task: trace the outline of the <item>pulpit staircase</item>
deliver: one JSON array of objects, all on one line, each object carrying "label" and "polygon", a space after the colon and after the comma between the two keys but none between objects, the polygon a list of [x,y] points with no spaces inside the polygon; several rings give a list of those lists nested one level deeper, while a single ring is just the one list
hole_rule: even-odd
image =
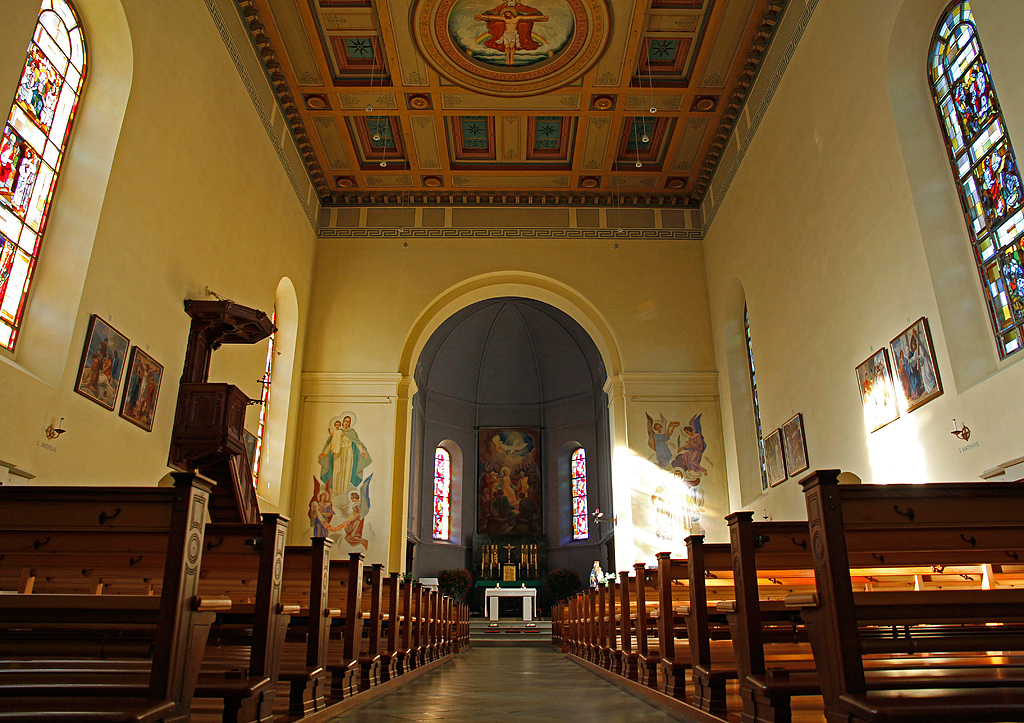
[{"label": "pulpit staircase", "polygon": [[208,382],[211,353],[224,344],[253,344],[268,338],[276,329],[266,313],[225,300],[206,301],[186,300],[185,311],[192,319],[184,368],[180,382],[168,465],[179,471],[193,471],[215,482],[209,508],[211,521],[256,523],[260,522],[259,509],[243,433],[247,406],[253,401],[238,388],[229,384]]}]

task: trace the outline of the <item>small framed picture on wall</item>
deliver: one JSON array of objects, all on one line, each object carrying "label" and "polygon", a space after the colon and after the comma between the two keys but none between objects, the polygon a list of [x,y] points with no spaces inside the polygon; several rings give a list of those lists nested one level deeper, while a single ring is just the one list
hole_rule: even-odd
[{"label": "small framed picture on wall", "polygon": [[781,429],[776,429],[764,438],[764,451],[769,484],[774,487],[787,479],[787,474],[783,450]]},{"label": "small framed picture on wall", "polygon": [[809,465],[802,418],[802,414],[798,413],[782,426],[782,437],[785,463],[788,474],[790,478],[807,469]]},{"label": "small framed picture on wall", "polygon": [[85,339],[85,343],[75,386],[75,391],[112,411],[117,397],[130,341],[98,315],[93,314],[90,319]]},{"label": "small framed picture on wall", "polygon": [[921,317],[889,343],[898,382],[899,394],[908,413],[941,395],[943,391],[934,352],[927,319]]},{"label": "small framed picture on wall", "polygon": [[897,419],[899,415],[887,349],[882,348],[857,367],[856,371],[865,420],[869,430],[873,432]]},{"label": "small framed picture on wall", "polygon": [[152,431],[162,378],[163,368],[158,362],[138,347],[133,346],[126,379],[126,389],[119,412],[120,416],[148,431]]}]

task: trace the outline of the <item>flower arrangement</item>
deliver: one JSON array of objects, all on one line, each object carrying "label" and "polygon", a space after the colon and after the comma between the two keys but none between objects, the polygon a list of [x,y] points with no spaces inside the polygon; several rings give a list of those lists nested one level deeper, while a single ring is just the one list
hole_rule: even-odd
[{"label": "flower arrangement", "polygon": [[577,572],[567,569],[558,569],[549,573],[547,581],[547,589],[550,595],[557,601],[565,600],[582,589],[581,578]]},{"label": "flower arrangement", "polygon": [[472,577],[469,571],[457,568],[451,569],[439,570],[437,574],[439,588],[442,594],[449,596],[454,600],[460,600],[473,583]]}]

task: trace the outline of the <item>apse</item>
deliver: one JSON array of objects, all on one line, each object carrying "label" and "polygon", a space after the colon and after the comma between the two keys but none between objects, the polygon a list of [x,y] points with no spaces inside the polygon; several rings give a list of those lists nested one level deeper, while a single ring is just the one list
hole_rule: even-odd
[{"label": "apse", "polygon": [[[594,523],[589,513],[596,509],[611,512],[610,452],[604,363],[594,341],[574,319],[548,304],[524,298],[497,298],[470,305],[444,321],[426,343],[416,366],[408,528],[409,569],[415,577],[433,577],[439,569],[464,568],[485,581],[503,576],[505,564],[515,564],[517,584],[541,581],[548,570],[567,567],[585,575],[597,559],[605,568],[613,549],[611,524]],[[585,480],[578,479],[583,466],[578,463],[575,502],[571,458],[585,457]],[[446,470],[435,486],[435,457],[440,446],[439,464]]]}]

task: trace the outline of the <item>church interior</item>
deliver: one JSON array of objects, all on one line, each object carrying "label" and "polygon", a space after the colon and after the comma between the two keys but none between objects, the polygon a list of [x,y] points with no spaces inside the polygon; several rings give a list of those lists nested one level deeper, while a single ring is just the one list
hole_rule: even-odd
[{"label": "church interior", "polygon": [[[536,642],[627,693],[620,720],[656,720],[647,699],[684,721],[1024,721],[1024,521],[1024,454],[1013,423],[1024,397],[1024,191],[1010,139],[1024,137],[1024,85],[1016,81],[1024,7],[1016,0],[241,0],[2,0],[0,13],[0,97],[11,109],[0,139],[0,641],[0,720],[186,721],[359,720],[361,700],[408,683],[442,709],[447,698],[426,686],[438,670],[503,664],[488,654],[487,626]],[[547,657],[522,662],[555,676]],[[451,720],[485,720],[468,707]],[[64,695],[43,691],[69,675]]]}]

